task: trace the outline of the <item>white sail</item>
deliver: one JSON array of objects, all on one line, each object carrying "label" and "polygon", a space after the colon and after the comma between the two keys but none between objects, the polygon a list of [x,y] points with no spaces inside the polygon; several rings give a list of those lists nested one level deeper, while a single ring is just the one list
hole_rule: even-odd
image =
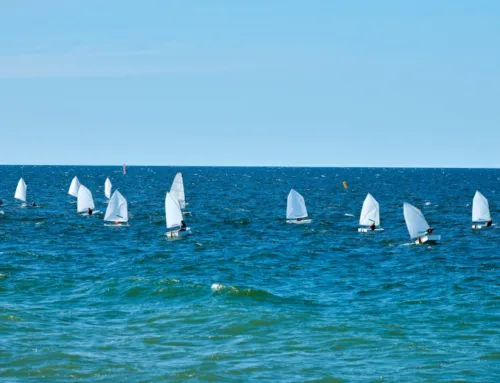
[{"label": "white sail", "polygon": [[114,222],[128,222],[128,208],[126,199],[124,198],[118,190],[116,190],[111,197],[108,204],[104,219],[105,221]]},{"label": "white sail", "polygon": [[380,215],[379,204],[372,195],[368,193],[364,201],[361,212],[359,224],[362,226],[369,226],[374,223],[376,226],[380,226]]},{"label": "white sail", "polygon": [[429,226],[422,213],[419,209],[407,203],[404,203],[404,216],[411,239],[415,239],[424,235],[429,228]]},{"label": "white sail", "polygon": [[111,197],[112,185],[112,184],[109,178],[107,178],[105,182],[105,189],[104,193],[107,198],[109,199]]},{"label": "white sail", "polygon": [[173,181],[171,186],[170,193],[178,202],[181,209],[184,209],[186,205],[185,201],[185,197],[183,179],[182,173],[178,172],[175,177]]},{"label": "white sail", "polygon": [[91,211],[95,209],[94,202],[90,190],[83,185],[80,185],[78,192],[77,201],[77,212],[80,213],[87,212],[90,207]]},{"label": "white sail", "polygon": [[287,199],[287,207],[286,218],[291,219],[304,218],[308,216],[307,210],[303,196],[301,195],[292,188]]},{"label": "white sail", "polygon": [[472,222],[488,222],[491,218],[488,201],[479,191],[476,191],[475,195],[473,199],[472,216]]},{"label": "white sail", "polygon": [[183,215],[180,207],[177,200],[170,194],[172,193],[167,192],[165,202],[166,223],[167,229],[179,227],[181,226],[181,222],[183,219]]},{"label": "white sail", "polygon": [[14,198],[15,198],[24,202],[26,202],[26,198],[27,186],[23,178],[21,178],[18,183],[15,193]]},{"label": "white sail", "polygon": [[81,185],[77,177],[75,176],[72,181],[70,187],[68,191],[68,194],[76,197],[78,196],[78,191]]}]

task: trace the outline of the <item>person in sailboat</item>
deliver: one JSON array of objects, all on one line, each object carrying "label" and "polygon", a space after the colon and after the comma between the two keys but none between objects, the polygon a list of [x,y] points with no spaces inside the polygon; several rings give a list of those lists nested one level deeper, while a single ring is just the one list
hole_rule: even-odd
[{"label": "person in sailboat", "polygon": [[89,214],[87,215],[92,215],[93,212],[91,208],[89,206],[87,213]]},{"label": "person in sailboat", "polygon": [[372,222],[372,223],[369,228],[370,228],[371,231],[374,231],[376,227],[375,222]]},{"label": "person in sailboat", "polygon": [[487,227],[491,227],[493,222],[492,223],[492,219],[490,219],[486,224]]},{"label": "person in sailboat", "polygon": [[180,230],[178,231],[186,231],[187,226],[184,220],[182,220],[181,223]]},{"label": "person in sailboat", "polygon": [[302,217],[301,219],[300,217],[295,220],[298,222],[302,221]]},{"label": "person in sailboat", "polygon": [[34,200],[32,201],[30,206],[35,207],[37,206]]}]

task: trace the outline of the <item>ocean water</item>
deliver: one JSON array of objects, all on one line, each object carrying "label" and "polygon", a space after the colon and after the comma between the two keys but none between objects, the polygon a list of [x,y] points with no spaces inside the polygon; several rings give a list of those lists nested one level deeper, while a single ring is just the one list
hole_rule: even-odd
[{"label": "ocean water", "polygon": [[[4,202],[0,225],[0,381],[4,382],[171,382],[500,382],[500,226],[478,231],[471,230],[471,201],[477,188],[489,199],[493,219],[500,219],[500,170],[441,169],[132,167],[122,176],[120,167],[1,166],[0,171],[0,197]],[[108,176],[129,202],[130,227],[104,227],[102,216],[78,217],[73,197],[66,194],[71,180],[75,175],[93,192],[97,210],[106,211],[103,183]],[[183,171],[189,215],[186,220],[194,235],[177,241],[165,238],[164,197],[177,170]],[[418,206],[443,240],[439,245],[411,246],[401,209],[404,200]],[[360,210],[367,191],[379,201],[384,232],[361,234],[356,231]],[[304,195],[313,224],[307,225],[285,224],[286,197],[292,187]],[[19,177],[23,176],[28,184],[28,199],[38,202],[38,208],[22,208],[12,197]],[[341,187],[345,179],[350,188]]]}]

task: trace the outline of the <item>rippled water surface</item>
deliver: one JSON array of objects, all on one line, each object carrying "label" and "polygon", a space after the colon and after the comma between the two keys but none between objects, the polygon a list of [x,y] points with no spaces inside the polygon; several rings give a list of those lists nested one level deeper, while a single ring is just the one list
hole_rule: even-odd
[{"label": "rippled water surface", "polygon": [[[0,167],[0,197],[4,202],[0,223],[0,381],[109,382],[131,381],[246,382],[500,382],[500,231],[497,227],[474,232],[470,227],[472,197],[477,188],[489,199],[493,218],[500,221],[500,170],[287,168],[199,168],[129,167],[128,175],[113,167]],[[78,217],[73,197],[66,193],[74,175],[92,191],[98,210],[105,211],[104,182],[108,176],[129,202],[130,227],[104,227],[102,216]],[[188,209],[193,214],[185,219],[195,235],[179,240],[165,239],[164,197],[176,172],[183,171]],[[401,210],[404,200],[418,206],[443,238],[441,245],[411,246]],[[380,202],[384,232],[361,234],[357,232],[358,214],[367,191]],[[309,225],[289,225],[284,222],[287,195],[292,186],[304,196],[313,222]],[[26,179],[29,200],[35,199],[39,208],[22,208],[12,197],[19,177]],[[341,187],[345,179],[350,188]]]}]

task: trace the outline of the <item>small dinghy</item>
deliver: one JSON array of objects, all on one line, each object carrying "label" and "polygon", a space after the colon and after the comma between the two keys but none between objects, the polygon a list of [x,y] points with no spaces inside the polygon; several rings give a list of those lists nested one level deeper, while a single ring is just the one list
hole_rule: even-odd
[{"label": "small dinghy", "polygon": [[292,223],[299,224],[310,223],[313,221],[310,219],[303,219],[308,217],[308,214],[303,196],[301,195],[292,188],[287,199],[287,208],[286,215],[287,223]]},{"label": "small dinghy", "polygon": [[81,185],[78,178],[75,176],[72,181],[69,188],[68,193],[70,195],[75,196],[73,197],[78,197],[78,191]]},{"label": "small dinghy", "polygon": [[26,207],[27,206],[26,202],[27,186],[23,178],[21,178],[18,183],[16,189],[15,193],[14,198],[19,200],[23,202],[21,206]]},{"label": "small dinghy", "polygon": [[[182,173],[178,172],[175,176],[170,189],[170,193],[172,197],[176,200],[177,200],[178,204],[181,209],[181,211],[185,209],[186,207],[185,194]],[[183,212],[184,215],[190,215],[190,213],[188,212]]]},{"label": "small dinghy", "polygon": [[116,190],[111,197],[108,204],[105,215],[104,220],[106,222],[112,222],[112,224],[105,224],[105,226],[128,226],[128,207],[126,199],[124,198],[118,190]]},{"label": "small dinghy", "polygon": [[441,235],[433,234],[433,230],[428,224],[421,211],[417,208],[405,202],[403,208],[404,212],[404,216],[408,231],[412,240],[415,240],[415,244],[423,244],[427,242],[439,242],[441,239]]},{"label": "small dinghy", "polygon": [[493,226],[489,206],[488,200],[477,190],[473,198],[472,215],[472,229],[480,229]]},{"label": "small dinghy", "polygon": [[369,192],[365,199],[363,204],[359,222],[360,228],[358,228],[358,232],[362,232],[365,233],[375,231],[383,231],[384,229],[379,227],[380,225],[380,213],[379,204]]},{"label": "small dinghy", "polygon": [[109,177],[107,177],[104,186],[104,193],[106,197],[109,200],[111,197],[112,185],[110,180]]},{"label": "small dinghy", "polygon": [[[171,193],[167,192],[165,202],[166,224],[167,229],[166,235],[171,238],[176,237],[181,237],[186,236],[191,234],[191,229],[187,227],[183,219],[183,215],[179,204],[177,199],[172,196]],[[167,230],[171,229],[170,231]]]},{"label": "small dinghy", "polygon": [[[94,213],[95,207],[93,199],[90,190],[83,185],[80,185],[78,192],[77,199],[77,212],[83,215],[90,215]],[[89,214],[89,208],[91,213]]]}]

